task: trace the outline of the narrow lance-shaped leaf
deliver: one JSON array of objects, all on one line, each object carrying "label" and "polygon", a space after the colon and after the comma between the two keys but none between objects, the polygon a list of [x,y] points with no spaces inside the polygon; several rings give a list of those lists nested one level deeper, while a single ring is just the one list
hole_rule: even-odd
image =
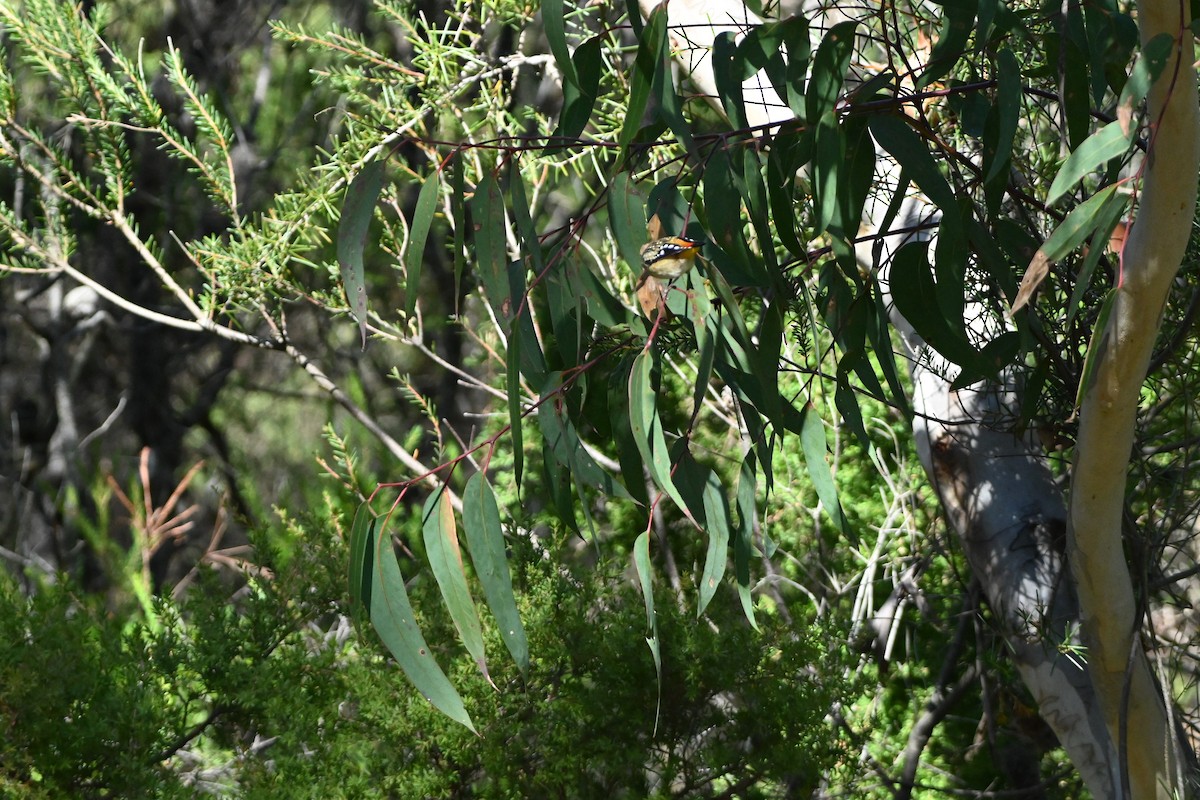
[{"label": "narrow lance-shaped leaf", "polygon": [[384,163],[378,160],[372,160],[364,164],[347,189],[340,219],[337,237],[337,253],[343,285],[351,313],[359,324],[362,347],[366,345],[367,301],[364,273],[363,257],[370,220],[382,188]]},{"label": "narrow lance-shaped leaf", "polygon": [[514,476],[516,484],[520,488],[524,464],[523,433],[523,413],[521,401],[520,362],[521,336],[511,336],[506,356],[506,395],[514,463]]},{"label": "narrow lance-shaped leaf", "polygon": [[1015,313],[1028,303],[1048,273],[1051,264],[1060,259],[1084,241],[1110,214],[1110,203],[1124,204],[1127,198],[1116,193],[1117,185],[1113,184],[1106,187],[1072,210],[1035,254],[1024,274],[1010,313]]},{"label": "narrow lance-shaped leaf", "polygon": [[1011,151],[1021,112],[1021,79],[1019,63],[1010,49],[1004,47],[997,56],[997,100],[996,109],[998,120],[994,145],[989,148],[989,164],[984,183],[989,183],[996,177],[1004,172],[1011,161]]},{"label": "narrow lance-shaped leaf", "polygon": [[1144,99],[1153,83],[1158,79],[1175,48],[1175,37],[1168,33],[1161,33],[1156,36],[1142,48],[1141,54],[1122,90],[1117,107],[1118,120],[1124,123],[1128,135],[1132,136],[1131,123],[1133,111]]},{"label": "narrow lance-shaped leaf", "polygon": [[424,251],[436,207],[440,183],[440,174],[436,169],[427,177],[420,190],[412,221],[409,227],[409,239],[404,261],[407,278],[406,286],[405,307],[406,316],[412,317],[415,309],[424,259]]},{"label": "narrow lance-shaped leaf", "polygon": [[423,510],[423,527],[424,541],[430,566],[452,619],[463,643],[484,676],[491,682],[487,667],[481,627],[467,583],[453,510],[448,492],[443,487],[428,499]]},{"label": "narrow lance-shaped leaf", "polygon": [[658,702],[656,707],[654,732],[656,733],[661,704],[662,686],[662,669],[660,643],[653,594],[652,574],[649,553],[649,532],[645,531],[636,538],[634,546],[634,559],[647,613],[647,624],[646,641],[651,651],[656,671],[658,690]]},{"label": "narrow lance-shaped leaf", "polygon": [[1047,204],[1053,204],[1064,195],[1085,176],[1110,160],[1121,156],[1128,151],[1130,144],[1130,135],[1124,130],[1120,121],[1115,121],[1105,126],[1084,141],[1067,159],[1059,170],[1051,186],[1046,200]]},{"label": "narrow lance-shaped leaf", "polygon": [[468,550],[488,604],[500,629],[502,639],[523,674],[529,666],[529,654],[527,641],[516,603],[497,503],[491,487],[482,473],[477,473],[468,480],[463,497],[463,523]]},{"label": "narrow lance-shaped leaf", "polygon": [[351,602],[356,611],[360,609],[369,612],[371,604],[371,593],[373,561],[373,540],[377,520],[368,503],[364,502],[358,508],[351,526],[350,541],[350,560],[349,583]]},{"label": "narrow lance-shaped leaf", "polygon": [[644,201],[628,173],[622,172],[613,177],[609,187],[608,202],[610,224],[621,255],[632,269],[640,273],[641,267],[640,247],[646,240],[646,214]]},{"label": "narrow lance-shaped leaf", "polygon": [[[538,420],[544,438],[558,462],[569,469],[574,479],[580,483],[594,487],[605,495],[633,499],[624,486],[600,466],[584,447],[570,418],[564,414],[560,404],[556,398],[542,403],[538,410]],[[559,391],[561,386],[562,373],[554,372],[549,375],[542,393],[544,397]]]},{"label": "narrow lance-shaped leaf", "polygon": [[542,0],[541,4],[542,18],[542,27],[552,54],[565,82],[578,87],[579,82],[572,62],[566,37],[565,18],[565,9],[563,0]]},{"label": "narrow lance-shaped leaf", "polygon": [[853,534],[842,510],[831,470],[826,460],[827,444],[825,430],[821,420],[814,407],[810,404],[805,407],[803,414],[803,428],[801,434],[801,444],[808,470],[819,500],[826,512],[842,534],[853,540]]},{"label": "narrow lance-shaped leaf", "polygon": [[[666,27],[667,15],[661,6],[652,13],[645,28],[639,38],[638,50],[629,80],[630,85],[626,115],[618,140],[622,150],[619,161],[624,161],[624,151],[634,140],[641,127],[653,85],[656,72],[661,62],[657,55],[663,50],[667,33]],[[640,24],[640,12],[632,14]]]},{"label": "narrow lance-shaped leaf", "polygon": [[753,600],[751,594],[749,565],[752,552],[752,540],[757,511],[756,504],[756,461],[753,452],[748,452],[742,463],[739,476],[736,502],[738,511],[738,524],[735,530],[734,556],[735,572],[738,594],[744,614],[753,628],[758,629],[754,616]]},{"label": "narrow lance-shaped leaf", "polygon": [[703,502],[708,542],[704,567],[701,578],[697,616],[701,616],[715,594],[725,573],[729,556],[729,545],[731,526],[731,517],[727,498],[715,473],[710,471],[703,492]]},{"label": "narrow lance-shaped leaf", "polygon": [[571,58],[578,82],[564,81],[562,110],[558,126],[551,141],[546,148],[548,152],[568,145],[581,134],[590,119],[598,92],[602,63],[602,35],[597,35],[586,40],[577,48]]},{"label": "narrow lance-shaped leaf", "polygon": [[673,482],[669,455],[652,385],[651,374],[653,356],[650,351],[644,350],[636,357],[631,371],[629,387],[630,425],[639,451],[655,482],[694,523],[695,521]]},{"label": "narrow lance-shaped leaf", "polygon": [[385,525],[377,525],[371,546],[374,553],[370,597],[370,618],[378,635],[416,689],[444,714],[475,732],[475,728],[458,694],[434,659],[416,622],[390,538],[385,532]]}]

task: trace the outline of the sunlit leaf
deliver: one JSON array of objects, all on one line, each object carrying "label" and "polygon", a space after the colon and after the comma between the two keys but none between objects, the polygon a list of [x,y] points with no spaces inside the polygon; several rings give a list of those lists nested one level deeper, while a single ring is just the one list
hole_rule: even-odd
[{"label": "sunlit leaf", "polygon": [[1072,210],[1035,254],[1024,274],[1010,313],[1015,313],[1027,304],[1048,274],[1050,266],[1073,250],[1105,221],[1111,217],[1113,204],[1123,207],[1128,197],[1116,192],[1117,185],[1113,184],[1106,187]]},{"label": "sunlit leaf", "polygon": [[[624,122],[618,140],[623,152],[636,139],[642,125],[657,72],[661,69],[663,64],[662,55],[665,49],[667,34],[667,16],[665,8],[659,6],[650,16],[647,24],[638,38],[638,49],[629,78],[629,88],[628,105]],[[641,14],[639,10],[635,15],[640,23]]]},{"label": "sunlit leaf", "polygon": [[1130,140],[1118,120],[1105,126],[1084,141],[1067,159],[1057,173],[1046,198],[1046,204],[1052,204],[1062,197],[1084,177],[1114,158],[1122,157],[1130,148]]},{"label": "sunlit leaf", "polygon": [[691,513],[674,484],[671,473],[671,464],[652,383],[653,353],[644,349],[634,360],[629,382],[629,424],[638,449],[656,484],[691,519]]},{"label": "sunlit leaf", "polygon": [[609,186],[608,195],[608,204],[611,227],[621,255],[630,267],[638,273],[642,270],[640,248],[646,241],[646,222],[645,202],[628,172],[621,172],[614,176]]},{"label": "sunlit leaf", "polygon": [[464,645],[483,675],[491,682],[488,672],[481,627],[467,583],[454,515],[448,492],[443,488],[429,497],[423,511],[423,528],[424,542],[430,566],[448,611]]},{"label": "sunlit leaf", "polygon": [[558,126],[546,151],[568,145],[581,134],[590,119],[598,93],[602,62],[601,54],[602,36],[598,35],[585,40],[571,56],[577,81],[565,80],[563,87],[563,105]]},{"label": "sunlit leaf", "polygon": [[378,525],[372,542],[373,566],[370,595],[370,616],[373,626],[382,641],[416,689],[444,714],[475,732],[475,728],[458,694],[434,659],[415,618],[389,535],[385,534],[384,525]]},{"label": "sunlit leaf", "polygon": [[801,436],[801,443],[810,478],[822,506],[841,534],[854,544],[856,538],[845,517],[838,496],[832,473],[826,458],[827,441],[824,426],[814,407],[808,404],[803,413],[804,421]]}]

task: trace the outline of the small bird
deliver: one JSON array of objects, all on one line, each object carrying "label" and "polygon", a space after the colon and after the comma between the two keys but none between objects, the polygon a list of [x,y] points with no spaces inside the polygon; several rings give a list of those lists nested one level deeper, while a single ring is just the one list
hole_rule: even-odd
[{"label": "small bird", "polygon": [[693,268],[695,258],[701,246],[700,242],[681,236],[668,236],[651,241],[642,247],[640,252],[643,264],[643,272],[638,282],[639,288],[650,276],[663,281],[671,281],[684,275]]}]

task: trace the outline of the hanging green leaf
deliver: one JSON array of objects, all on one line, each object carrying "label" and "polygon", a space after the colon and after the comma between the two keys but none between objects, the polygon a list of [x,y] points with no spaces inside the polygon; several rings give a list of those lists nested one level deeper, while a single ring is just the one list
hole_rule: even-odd
[{"label": "hanging green leaf", "polygon": [[563,106],[558,125],[546,149],[547,153],[568,145],[580,135],[590,120],[598,93],[602,62],[602,34],[586,39],[575,51],[570,58],[578,81],[563,80]]},{"label": "hanging green leaf", "polygon": [[810,403],[803,411],[803,429],[801,433],[801,444],[810,477],[822,506],[839,531],[853,545],[857,544],[856,537],[849,525],[840,504],[832,473],[826,458],[827,441],[824,426],[814,407]]},{"label": "hanging green leaf", "polygon": [[498,317],[505,321],[511,320],[516,309],[512,305],[507,268],[508,262],[505,232],[505,216],[504,201],[494,176],[487,174],[476,186],[471,208],[474,224],[475,262],[489,302]]},{"label": "hanging green leaf", "polygon": [[756,460],[752,451],[745,455],[740,469],[736,501],[738,512],[738,524],[735,530],[734,554],[735,578],[739,597],[744,614],[752,627],[757,631],[750,582],[750,561],[753,551],[752,542],[757,518],[756,495]]},{"label": "hanging green leaf", "polygon": [[1010,313],[1015,313],[1028,303],[1049,272],[1050,266],[1073,250],[1112,214],[1111,205],[1115,204],[1123,207],[1129,198],[1116,192],[1117,185],[1113,184],[1106,187],[1078,206],[1068,214],[1034,255],[1024,274]]},{"label": "hanging green leaf", "polygon": [[[544,438],[560,463],[568,468],[575,479],[600,491],[605,495],[632,499],[624,485],[615,479],[597,463],[584,447],[573,424],[557,399],[541,403],[538,410],[538,420]],[[550,373],[541,396],[546,396],[558,392],[561,386],[561,373]]]},{"label": "hanging green leaf", "polygon": [[373,564],[373,540],[377,519],[367,502],[363,502],[357,510],[351,527],[350,538],[350,562],[349,583],[351,603],[355,609],[369,612],[371,604],[371,587]]},{"label": "hanging green leaf", "polygon": [[505,380],[506,402],[509,418],[509,433],[512,445],[514,477],[516,485],[520,487],[523,474],[524,461],[523,430],[522,426],[524,413],[522,407],[522,390],[520,378],[521,336],[511,336],[506,354]]},{"label": "hanging green leaf", "polygon": [[671,498],[682,511],[692,520],[691,513],[678,491],[672,479],[670,460],[652,382],[653,351],[642,350],[634,360],[629,383],[629,422],[638,450],[658,487]]},{"label": "hanging green leaf", "polygon": [[390,538],[385,532],[385,524],[377,525],[372,543],[373,567],[370,596],[370,619],[377,633],[402,670],[419,692],[444,714],[476,733],[475,727],[458,694],[432,656],[430,649],[417,625]]},{"label": "hanging green leaf", "polygon": [[700,583],[697,616],[702,615],[718,589],[727,567],[729,556],[729,545],[732,522],[727,497],[715,473],[709,470],[703,492],[703,503],[705,522],[705,529],[708,539],[705,561]]},{"label": "hanging green leaf", "polygon": [[477,473],[468,480],[463,497],[463,525],[469,554],[487,601],[509,651],[522,673],[528,669],[529,661],[528,645],[515,598],[498,507],[492,488],[482,473]]},{"label": "hanging green leaf", "polygon": [[[1126,128],[1130,127],[1128,121],[1132,115],[1132,110],[1144,100],[1154,82],[1159,78],[1168,61],[1176,49],[1176,38],[1168,33],[1161,33],[1156,36],[1142,48],[1141,53],[1122,90],[1118,105],[1118,117],[1126,122]],[[1127,130],[1128,135],[1132,136],[1132,130]]]},{"label": "hanging green leaf", "polygon": [[486,679],[491,683],[486,661],[481,627],[467,583],[453,510],[448,491],[443,487],[428,498],[423,511],[423,534],[428,560],[447,609],[464,645]]},{"label": "hanging green leaf", "polygon": [[621,256],[633,270],[640,274],[642,268],[640,250],[647,237],[647,224],[644,200],[628,172],[619,172],[611,181],[608,192],[608,204],[611,228],[616,239]]},{"label": "hanging green leaf", "polygon": [[570,53],[566,35],[565,6],[563,0],[541,0],[542,28],[551,52],[566,84],[578,87],[579,82]]},{"label": "hanging green leaf", "polygon": [[1081,179],[1112,159],[1120,157],[1129,151],[1130,139],[1123,129],[1120,121],[1115,121],[1105,126],[1084,141],[1067,159],[1057,173],[1046,198],[1047,205],[1052,205],[1074,187]]},{"label": "hanging green leaf", "polygon": [[935,4],[943,6],[942,19],[942,26],[933,48],[929,62],[917,81],[916,89],[923,89],[949,72],[960,60],[965,50],[976,19],[977,4],[976,0],[940,0]]},{"label": "hanging green leaf", "polygon": [[383,183],[384,161],[372,160],[365,163],[348,186],[341,214],[337,237],[337,253],[343,285],[351,313],[358,323],[363,348],[366,344],[367,304],[363,258],[368,230]]},{"label": "hanging green leaf", "polygon": [[[659,7],[650,15],[647,25],[638,38],[638,50],[629,79],[630,83],[628,102],[625,119],[618,140],[621,150],[619,161],[623,161],[626,149],[635,139],[640,131],[656,76],[663,63],[660,56],[665,50],[667,35],[667,16],[665,8]],[[636,15],[640,22],[640,11]]]},{"label": "hanging green leaf", "polygon": [[652,572],[649,555],[649,532],[645,531],[636,538],[634,545],[634,562],[643,596],[647,617],[646,641],[651,651],[655,666],[658,688],[658,702],[655,715],[655,732],[656,732],[661,705],[662,685],[662,668],[660,642],[656,614],[654,606]]},{"label": "hanging green leaf", "polygon": [[408,318],[413,316],[418,295],[424,257],[424,251],[439,194],[440,180],[440,173],[435,169],[425,180],[420,190],[412,221],[409,227],[409,238],[404,260],[407,278],[405,302],[405,313]]},{"label": "hanging green leaf", "polygon": [[985,183],[989,183],[999,176],[1004,176],[1011,161],[1011,151],[1022,110],[1022,94],[1020,66],[1015,56],[1009,48],[1003,48],[997,55],[996,77],[997,83],[996,101],[993,110],[997,117],[997,124],[993,139],[985,134]]}]

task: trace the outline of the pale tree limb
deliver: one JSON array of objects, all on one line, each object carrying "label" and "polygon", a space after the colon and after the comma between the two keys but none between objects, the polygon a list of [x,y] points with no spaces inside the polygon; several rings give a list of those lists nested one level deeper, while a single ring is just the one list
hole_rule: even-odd
[{"label": "pale tree limb", "polygon": [[1084,612],[1082,622],[1089,649],[1089,669],[1101,699],[1110,733],[1118,743],[1132,798],[1183,797],[1188,791],[1182,772],[1182,759],[1160,690],[1138,636],[1142,618],[1122,544],[1127,472],[1133,446],[1140,393],[1160,326],[1167,295],[1184,255],[1195,212],[1200,151],[1200,123],[1188,4],[1165,0],[1143,0],[1137,4],[1142,45],[1164,32],[1177,38],[1176,51],[1148,96],[1148,118],[1153,124],[1136,219],[1121,256],[1121,274],[1104,327],[1094,336],[1089,355],[1091,370],[1085,374],[1071,490],[1069,552]]}]

